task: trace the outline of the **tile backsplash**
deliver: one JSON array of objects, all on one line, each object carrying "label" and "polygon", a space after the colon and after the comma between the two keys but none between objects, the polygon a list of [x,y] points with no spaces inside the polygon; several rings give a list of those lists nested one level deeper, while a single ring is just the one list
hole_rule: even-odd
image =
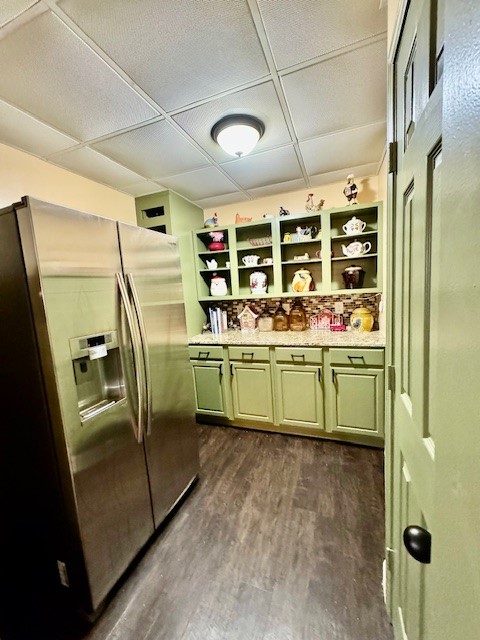
[{"label": "tile backsplash", "polygon": [[[321,296],[310,296],[300,297],[303,306],[306,312],[307,319],[323,310],[327,309],[335,313],[335,302],[343,302],[344,309],[343,316],[345,324],[349,324],[350,316],[354,309],[361,307],[366,307],[372,312],[375,318],[374,330],[378,328],[379,304],[382,294],[369,294],[353,293],[348,294]],[[280,302],[284,308],[288,312],[294,301],[299,298],[286,296],[275,298],[247,298],[240,300],[222,300],[208,305],[206,309],[208,314],[208,307],[218,308],[227,311],[228,323],[231,328],[239,328],[240,324],[237,316],[242,310],[246,303],[259,314],[266,310],[274,311]]]}]

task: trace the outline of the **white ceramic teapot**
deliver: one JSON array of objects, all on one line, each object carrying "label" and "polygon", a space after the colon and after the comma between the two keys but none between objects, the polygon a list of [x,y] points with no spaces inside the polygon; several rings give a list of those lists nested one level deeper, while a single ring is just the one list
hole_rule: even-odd
[{"label": "white ceramic teapot", "polygon": [[366,227],[366,222],[360,220],[353,216],[342,228],[346,235],[354,235],[360,233],[364,231]]},{"label": "white ceramic teapot", "polygon": [[367,241],[367,242],[363,243],[357,240],[355,240],[346,246],[342,244],[342,250],[344,255],[348,257],[356,257],[361,256],[367,253],[371,250],[371,243]]}]

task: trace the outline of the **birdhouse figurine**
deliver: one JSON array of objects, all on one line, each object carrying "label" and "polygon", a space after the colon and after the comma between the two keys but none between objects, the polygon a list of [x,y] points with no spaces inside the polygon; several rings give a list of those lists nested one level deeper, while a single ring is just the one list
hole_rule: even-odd
[{"label": "birdhouse figurine", "polygon": [[251,333],[256,331],[256,320],[260,314],[255,313],[248,305],[245,305],[241,313],[237,316],[240,322],[241,331],[245,333]]}]

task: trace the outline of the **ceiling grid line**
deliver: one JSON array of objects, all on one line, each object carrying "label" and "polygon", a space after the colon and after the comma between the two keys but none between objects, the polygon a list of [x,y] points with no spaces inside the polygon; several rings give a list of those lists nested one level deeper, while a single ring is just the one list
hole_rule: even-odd
[{"label": "ceiling grid line", "polygon": [[[337,180],[350,167],[373,174],[384,158],[386,135],[386,8],[379,9],[377,0],[363,0],[358,5],[348,0],[237,0],[210,0],[205,6],[196,0],[143,0],[137,5],[110,0],[19,0],[0,8],[0,64],[5,71],[0,78],[0,143],[6,144],[113,188],[137,196],[168,188],[192,202],[208,203],[208,207],[290,191],[323,184],[328,177]],[[211,138],[210,129],[223,116],[243,113],[261,118],[266,130],[253,152],[239,159],[230,158]]]},{"label": "ceiling grid line", "polygon": [[247,0],[255,26],[270,72],[277,96],[281,106],[287,127],[288,127],[297,159],[299,163],[301,171],[307,187],[310,187],[310,181],[299,145],[298,139],[283,88],[276,68],[274,59],[257,0]]}]

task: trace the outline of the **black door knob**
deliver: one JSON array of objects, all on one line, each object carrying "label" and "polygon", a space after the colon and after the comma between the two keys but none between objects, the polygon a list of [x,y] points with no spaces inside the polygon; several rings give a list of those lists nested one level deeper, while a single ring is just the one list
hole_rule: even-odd
[{"label": "black door knob", "polygon": [[425,529],[419,526],[412,525],[405,528],[403,535],[404,544],[409,554],[417,561],[424,564],[429,564],[431,560],[431,534]]}]

